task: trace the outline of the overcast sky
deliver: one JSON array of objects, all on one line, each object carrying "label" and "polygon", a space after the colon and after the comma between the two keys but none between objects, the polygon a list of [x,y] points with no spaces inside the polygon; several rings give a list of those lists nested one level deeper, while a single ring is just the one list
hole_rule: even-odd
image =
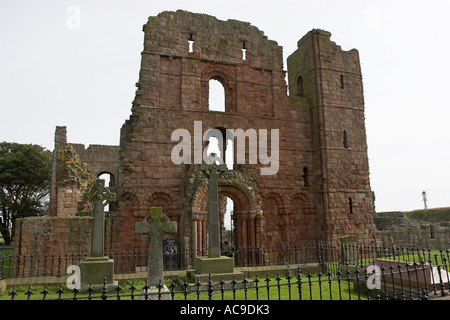
[{"label": "overcast sky", "polygon": [[429,207],[450,206],[450,111],[448,99],[450,77],[450,0],[435,1],[310,1],[249,1],[156,1],[130,0],[126,1],[66,0],[0,0],[0,141],[38,144],[52,150],[55,126],[67,126],[69,143],[119,145],[120,127],[129,117],[138,79],[143,41],[142,27],[150,16],[154,16],[163,11],[180,9],[213,15],[222,20],[233,19],[250,22],[283,47],[284,60],[296,49],[297,41],[313,27],[331,31],[333,40],[345,50],[355,48],[359,50],[363,75],[371,184],[376,196],[376,211],[411,210],[423,208],[422,191],[427,191]]}]

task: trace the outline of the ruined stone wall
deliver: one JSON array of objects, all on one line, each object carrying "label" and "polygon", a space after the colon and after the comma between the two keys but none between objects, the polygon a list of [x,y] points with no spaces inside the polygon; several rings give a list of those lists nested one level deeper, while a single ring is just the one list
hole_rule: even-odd
[{"label": "ruined stone wall", "polygon": [[98,177],[104,173],[110,174],[111,178],[111,182],[110,186],[120,185],[119,176],[120,159],[119,156],[119,146],[93,145],[89,145],[87,149],[83,144],[77,144],[71,143],[71,144],[79,155],[82,162],[87,164],[93,176]]},{"label": "ruined stone wall", "polygon": [[[88,217],[68,217],[64,218],[48,217],[40,217],[38,218],[30,218],[18,219],[17,225],[17,232],[14,245],[15,245],[15,255],[28,255],[32,254],[43,253],[48,255],[55,254],[59,251],[66,253],[75,252],[88,252],[90,249],[90,241],[92,229],[92,218]],[[26,242],[27,246],[23,246]]]},{"label": "ruined stone wall", "polygon": [[404,247],[424,248],[437,250],[442,249],[447,249],[450,245],[450,222],[433,223],[407,218],[403,212],[384,212],[382,213],[376,213],[374,219],[377,230],[376,236],[379,243],[385,246],[390,246],[394,245]]},{"label": "ruined stone wall", "polygon": [[[135,232],[135,224],[149,214],[151,206],[162,206],[164,214],[178,223],[178,233],[172,236],[179,239],[183,248],[191,252],[206,245],[207,223],[207,182],[193,162],[195,154],[194,138],[211,128],[249,131],[255,129],[260,139],[260,129],[267,129],[270,142],[272,128],[279,130],[279,169],[275,175],[261,175],[261,169],[267,167],[257,154],[258,163],[249,165],[237,164],[219,180],[219,193],[234,201],[235,245],[259,245],[296,244],[314,241],[337,241],[340,237],[350,235],[366,242],[372,240],[374,234],[372,193],[370,187],[364,116],[364,101],[359,56],[356,50],[344,51],[331,40],[329,31],[312,30],[298,42],[298,49],[288,59],[288,86],[283,63],[282,48],[249,23],[233,20],[221,21],[212,16],[181,11],[165,12],[150,18],[143,28],[144,42],[139,79],[130,117],[121,128],[120,146],[106,146],[70,144],[94,176],[107,172],[113,175],[118,198],[117,211],[108,240],[114,250],[126,250],[147,247],[147,240]],[[176,129],[186,129],[191,135],[191,163],[177,165],[171,160],[172,150],[181,142],[171,136]],[[223,85],[225,97],[225,112],[210,111],[209,80],[217,80]],[[58,205],[72,206],[69,190],[58,190],[56,179],[52,184],[52,215],[58,215]],[[55,152],[67,144],[65,127],[58,127],[55,136]],[[245,149],[247,163],[250,155],[248,139]],[[202,153],[208,143],[203,141],[199,147]],[[58,163],[54,158],[54,178]],[[273,151],[269,142],[268,154]],[[201,121],[201,130],[195,124]]]},{"label": "ruined stone wall", "polygon": [[[87,148],[82,144],[67,143],[67,131],[66,127],[57,127],[55,133],[55,148],[53,152],[52,167],[52,174],[50,198],[50,215],[59,217],[74,216],[79,212],[89,209],[82,199],[83,193],[87,191],[94,179],[105,173],[110,174],[110,186],[113,187],[120,184],[119,177],[119,168],[120,164],[119,147],[115,146],[91,145]],[[114,206],[110,210],[115,210]]]},{"label": "ruined stone wall", "polygon": [[[35,272],[41,276],[43,273],[56,275],[56,271],[65,271],[64,267],[73,264],[78,265],[80,256],[82,259],[90,254],[92,229],[93,222],[92,217],[86,216],[75,216],[73,217],[33,217],[18,219],[16,222],[16,230],[14,242],[14,257],[20,257],[20,262],[15,264],[16,272],[21,275],[31,275]],[[108,254],[113,246],[111,242],[114,238],[115,227],[116,223],[114,214],[106,213],[105,226],[105,253]],[[79,259],[73,263],[71,262],[72,257]]]},{"label": "ruined stone wall", "polygon": [[[308,154],[309,147],[305,142],[310,138],[309,115],[308,111],[294,112],[294,104],[286,95],[287,88],[284,78],[282,50],[274,41],[270,41],[261,31],[247,23],[232,20],[220,21],[213,17],[180,11],[163,13],[156,17],[151,17],[144,27],[145,39],[140,78],[133,107],[133,114],[122,130],[128,138],[122,137],[122,185],[133,193],[133,198],[124,202],[121,211],[126,215],[124,231],[131,245],[143,240],[130,235],[135,222],[149,212],[152,195],[169,199],[170,205],[163,211],[180,224],[178,237],[194,246],[194,239],[204,225],[206,218],[206,198],[197,210],[192,201],[187,203],[182,183],[190,165],[175,165],[170,158],[172,150],[178,142],[171,142],[171,135],[174,130],[183,128],[194,134],[194,121],[202,121],[202,133],[209,128],[240,129],[280,129],[280,152],[281,166],[276,176],[262,176],[260,172],[261,164],[252,165],[249,173],[257,182],[255,196],[274,200],[252,205],[258,201],[237,183],[231,181],[224,192],[242,206],[237,211],[241,244],[256,244],[255,236],[256,220],[262,215],[262,224],[273,230],[260,235],[259,244],[307,240],[309,233],[300,234],[291,227],[290,209],[294,194],[296,205],[300,200],[309,199],[303,186],[302,171],[297,169],[310,166],[311,160]],[[225,94],[225,112],[209,112],[209,82],[212,78],[223,83]],[[189,41],[194,41],[193,52],[189,52]],[[243,60],[242,49],[245,45],[247,58]],[[193,200],[201,194],[194,190]],[[235,165],[235,170],[240,170],[239,165]],[[278,232],[281,227],[287,232]],[[274,214],[263,214],[265,210]],[[238,201],[239,196],[245,200]]]},{"label": "ruined stone wall", "polygon": [[[260,175],[261,163],[252,166],[246,173],[256,181],[253,195],[237,183],[222,184],[222,194],[229,196],[241,206],[236,212],[238,233],[241,244],[297,243],[318,240],[335,240],[341,236],[351,234],[364,239],[373,238],[373,202],[370,187],[364,119],[364,106],[359,58],[356,50],[346,52],[330,41],[330,33],[316,31],[309,33],[299,43],[299,50],[288,62],[289,76],[303,74],[304,86],[302,95],[297,98],[295,85],[290,85],[291,98],[288,94],[283,65],[282,48],[249,23],[232,20],[222,21],[210,16],[178,11],[162,13],[156,17],[151,17],[144,27],[145,37],[140,76],[131,116],[122,129],[121,150],[122,162],[121,173],[122,185],[127,191],[120,210],[124,215],[123,238],[127,238],[130,246],[141,240],[132,235],[134,223],[149,212],[153,194],[171,204],[163,211],[180,224],[178,237],[185,242],[187,248],[195,248],[205,230],[206,202],[195,208],[201,189],[194,190],[191,199],[187,199],[180,183],[191,169],[190,165],[174,165],[170,158],[172,149],[179,141],[171,142],[171,133],[182,127],[194,135],[194,121],[202,121],[203,131],[210,128],[235,129],[280,129],[280,169],[275,176]],[[225,112],[211,112],[208,108],[209,82],[212,78],[221,81],[225,92]],[[243,170],[238,164],[233,170]],[[243,60],[242,48],[247,50]],[[341,74],[345,87],[341,88]],[[346,134],[346,142],[344,147],[344,130]],[[189,42],[193,42],[191,53]]]},{"label": "ruined stone wall", "polygon": [[400,247],[411,248],[422,248],[434,250],[441,250],[439,249],[447,250],[450,246],[450,223],[446,222],[445,223],[435,224],[424,224],[417,227],[398,228],[386,230],[378,231],[376,236],[378,241],[384,246],[391,246],[395,245]]}]

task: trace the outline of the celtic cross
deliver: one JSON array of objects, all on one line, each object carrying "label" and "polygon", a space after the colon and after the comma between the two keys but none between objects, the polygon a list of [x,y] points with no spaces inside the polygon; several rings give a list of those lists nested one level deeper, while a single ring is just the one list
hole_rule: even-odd
[{"label": "celtic cross", "polygon": [[[177,222],[170,222],[169,218],[166,215],[162,214],[162,207],[151,207],[151,213],[144,218],[142,222],[136,222],[135,227],[135,232],[143,234],[150,242],[148,266],[148,280],[147,284],[151,286],[157,286],[160,282],[163,283],[163,252],[162,241],[171,233],[177,233]],[[149,219],[151,219],[151,223],[147,223]],[[151,232],[151,235],[147,234]]]},{"label": "celtic cross", "polygon": [[[208,238],[208,257],[212,258],[221,256],[220,239],[220,229],[219,206],[218,183],[220,175],[227,170],[227,166],[223,162],[221,158],[217,157],[215,153],[211,153],[210,155],[201,166],[201,170],[209,179],[209,197],[208,220],[209,237]],[[215,164],[217,160],[220,164]]]},{"label": "celtic cross", "polygon": [[104,257],[105,224],[104,207],[110,203],[116,200],[116,194],[110,192],[108,188],[105,187],[105,180],[101,179],[97,179],[94,184],[90,191],[84,194],[84,199],[88,201],[93,202],[94,206],[94,211],[93,224],[91,246],[91,257]]}]

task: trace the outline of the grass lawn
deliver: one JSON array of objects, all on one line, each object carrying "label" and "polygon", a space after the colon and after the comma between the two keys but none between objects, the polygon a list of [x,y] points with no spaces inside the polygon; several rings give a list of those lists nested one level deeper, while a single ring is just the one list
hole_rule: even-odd
[{"label": "grass lawn", "polygon": [[[421,262],[427,263],[431,262],[434,266],[441,265],[441,266],[446,265],[448,266],[450,258],[450,254],[449,250],[442,251],[436,250],[419,250],[416,249],[412,250],[402,250],[400,253],[392,254],[392,252],[387,252],[384,254],[380,254],[376,259],[381,259],[390,260],[395,267],[395,262],[401,261],[415,263],[420,266]],[[369,257],[361,259],[360,254],[354,253],[355,258],[348,262],[348,266],[354,266],[358,265],[359,268],[366,266],[374,261],[373,254],[370,254]],[[325,263],[330,270],[334,270],[336,267],[336,262],[332,263]]]}]

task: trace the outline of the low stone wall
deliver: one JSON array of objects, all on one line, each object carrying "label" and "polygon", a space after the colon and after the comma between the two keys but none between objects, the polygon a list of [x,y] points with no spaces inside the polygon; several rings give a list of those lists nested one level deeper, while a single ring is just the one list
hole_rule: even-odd
[{"label": "low stone wall", "polygon": [[[14,272],[23,276],[31,276],[43,268],[47,269],[49,275],[56,270],[62,270],[58,264],[65,263],[67,259],[72,259],[71,255],[89,254],[91,249],[91,239],[93,220],[91,216],[77,216],[59,217],[47,216],[45,217],[30,217],[16,220],[16,227],[14,243],[14,256],[21,259]],[[112,235],[113,231],[113,213],[107,213],[105,220],[105,250],[110,250],[113,239]],[[60,254],[65,255],[60,258]]]},{"label": "low stone wall", "polygon": [[92,226],[92,217],[76,217],[33,217],[16,220],[16,231],[14,245],[14,255],[25,255],[29,256],[33,254],[49,255],[58,253],[58,251],[65,252],[87,252],[90,250]]},{"label": "low stone wall", "polygon": [[423,247],[431,249],[446,249],[450,247],[450,222],[433,223],[422,221],[407,219],[402,212],[391,212],[387,213],[377,213],[374,218],[374,222],[378,231],[376,235],[377,240],[384,246],[390,246],[394,245],[402,247]]},{"label": "low stone wall", "polygon": [[406,228],[386,230],[377,232],[377,238],[383,246],[390,246],[394,245],[402,247],[411,247],[428,248],[434,250],[450,248],[450,223],[447,223],[424,225],[414,228]]}]

